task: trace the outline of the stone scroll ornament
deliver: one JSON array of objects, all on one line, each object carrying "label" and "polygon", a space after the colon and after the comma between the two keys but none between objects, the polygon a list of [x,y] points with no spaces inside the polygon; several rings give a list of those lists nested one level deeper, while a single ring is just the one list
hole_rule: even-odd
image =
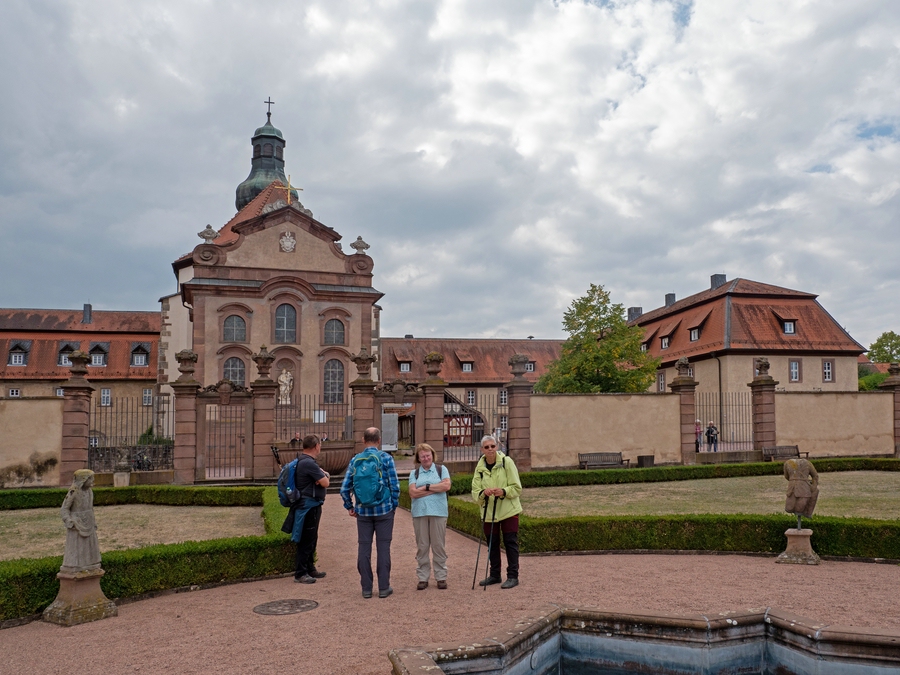
[{"label": "stone scroll ornament", "polygon": [[105,596],[100,586],[100,580],[104,573],[101,567],[101,558],[93,507],[93,492],[94,472],[86,469],[75,470],[72,486],[65,497],[60,513],[67,531],[63,562],[57,577],[61,584],[56,600],[43,611],[43,619],[49,622],[70,626],[118,615],[116,605]]}]

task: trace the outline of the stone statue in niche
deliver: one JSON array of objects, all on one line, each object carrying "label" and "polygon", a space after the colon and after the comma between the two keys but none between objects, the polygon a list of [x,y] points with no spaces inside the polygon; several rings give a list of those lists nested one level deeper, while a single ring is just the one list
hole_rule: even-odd
[{"label": "stone statue in niche", "polygon": [[282,368],[281,372],[277,379],[279,386],[279,390],[278,405],[290,405],[291,401],[291,395],[293,387],[293,376],[291,372],[285,368]]},{"label": "stone statue in niche", "polygon": [[784,464],[783,472],[785,478],[789,481],[785,505],[785,511],[797,516],[797,530],[802,529],[802,516],[811,517],[815,508],[819,492],[818,487],[818,474],[812,463],[805,459],[789,459]]},{"label": "stone statue in niche", "polygon": [[78,572],[100,568],[101,560],[97,531],[93,508],[93,493],[94,471],[85,469],[75,471],[73,483],[63,503],[61,510],[62,519],[67,529],[67,533],[63,563],[60,569],[64,572]]}]

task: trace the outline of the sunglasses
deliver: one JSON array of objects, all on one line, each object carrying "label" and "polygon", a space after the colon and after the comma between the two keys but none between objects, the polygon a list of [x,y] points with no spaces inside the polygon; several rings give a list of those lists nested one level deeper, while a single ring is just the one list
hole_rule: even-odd
[{"label": "sunglasses", "polygon": [[494,449],[498,446],[494,445],[484,445],[483,448],[486,449]]}]

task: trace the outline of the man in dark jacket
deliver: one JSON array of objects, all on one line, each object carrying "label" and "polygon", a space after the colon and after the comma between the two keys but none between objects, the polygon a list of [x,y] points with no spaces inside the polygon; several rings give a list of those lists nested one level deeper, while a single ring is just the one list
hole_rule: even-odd
[{"label": "man in dark jacket", "polygon": [[302,442],[302,448],[295,471],[295,483],[301,497],[291,508],[282,530],[292,534],[291,540],[297,543],[296,551],[294,581],[300,583],[311,584],[326,576],[325,572],[318,571],[315,566],[315,557],[319,524],[324,500],[330,477],[317,463],[316,459],[321,451],[321,443],[317,435],[307,435]]}]

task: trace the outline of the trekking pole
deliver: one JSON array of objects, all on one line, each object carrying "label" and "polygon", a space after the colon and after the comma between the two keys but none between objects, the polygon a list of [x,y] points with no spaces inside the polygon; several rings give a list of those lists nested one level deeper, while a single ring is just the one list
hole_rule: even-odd
[{"label": "trekking pole", "polygon": [[280,467],[282,466],[282,462],[280,459],[279,449],[275,445],[271,445],[270,448],[274,456],[276,461]]},{"label": "trekking pole", "polygon": [[[496,512],[497,503],[497,499],[495,495],[492,512],[492,520],[490,526],[490,534],[488,542],[488,551],[486,567],[486,578],[490,575],[489,569],[491,550],[494,531],[493,530],[495,523],[494,521]],[[486,591],[487,585],[482,588]],[[486,508],[485,513],[486,515]]]},{"label": "trekking pole", "polygon": [[486,498],[484,507],[483,516],[481,521],[482,527],[479,536],[478,555],[477,553],[475,571],[473,577],[472,590],[474,590],[476,582],[478,570],[480,562],[480,552],[483,536],[483,527],[486,519],[486,515],[488,506],[489,498]]}]

